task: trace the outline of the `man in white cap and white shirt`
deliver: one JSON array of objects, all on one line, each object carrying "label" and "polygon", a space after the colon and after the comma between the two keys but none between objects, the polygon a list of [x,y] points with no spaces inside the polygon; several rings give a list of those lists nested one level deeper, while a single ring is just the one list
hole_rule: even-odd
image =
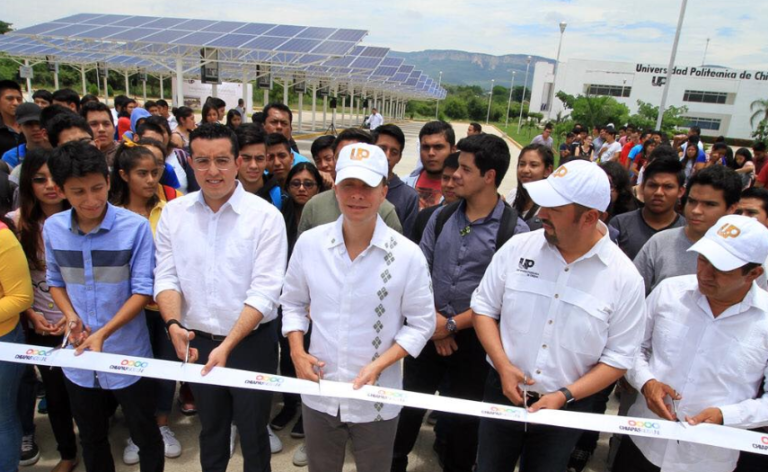
[{"label": "man in white cap and white shirt", "polygon": [[[656,287],[647,300],[647,320],[644,340],[634,366],[629,372],[628,381],[643,394],[628,411],[630,416],[685,422],[688,426],[709,423],[741,428],[750,428],[768,423],[768,396],[756,397],[768,370],[768,294],[754,283],[763,272],[762,264],[768,255],[768,230],[755,219],[737,215],[730,215],[721,218],[689,251],[698,253],[697,274],[666,279]],[[686,472],[692,471],[729,472],[735,468],[739,455],[738,451],[684,442],[634,436],[621,442],[613,470],[624,472],[647,471]]]},{"label": "man in white cap and white shirt", "polygon": [[[426,260],[418,246],[386,225],[377,212],[387,193],[388,163],[383,151],[377,146],[358,143],[345,146],[339,153],[335,190],[342,216],[335,222],[319,226],[303,233],[297,241],[286,276],[281,301],[283,309],[283,333],[289,340],[292,358],[299,378],[317,381],[321,379],[352,383],[357,390],[367,384],[401,389],[402,375],[399,361],[407,355],[417,357],[434,332],[436,319],[430,276]],[[383,403],[302,395],[309,472],[342,472],[347,441],[351,439],[357,470],[361,472],[389,472],[400,407]],[[309,312],[313,324],[309,352],[304,349],[303,338],[309,327]]]},{"label": "man in white cap and white shirt", "polygon": [[[576,159],[560,167],[546,179],[524,185],[533,200],[539,207],[543,229],[514,237],[497,252],[472,299],[474,326],[492,366],[485,388],[484,401],[522,406],[524,397],[531,413],[544,409],[564,409],[583,412],[591,411],[593,395],[619,379],[632,365],[644,331],[645,314],[643,281],[633,264],[609,238],[608,229],[599,219],[610,202],[610,185],[606,174],[594,164]],[[573,447],[581,434],[579,430],[483,418],[479,428],[478,472],[509,471],[520,460],[520,472],[548,472],[565,470]]]}]

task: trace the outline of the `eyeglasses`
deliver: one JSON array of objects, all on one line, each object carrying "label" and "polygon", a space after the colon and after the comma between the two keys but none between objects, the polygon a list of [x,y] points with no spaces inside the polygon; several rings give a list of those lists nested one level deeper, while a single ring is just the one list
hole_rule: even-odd
[{"label": "eyeglasses", "polygon": [[305,188],[309,190],[313,189],[317,187],[317,183],[315,181],[307,180],[302,181],[300,180],[294,180],[290,181],[289,186],[294,189],[298,189],[303,186]]},{"label": "eyeglasses", "polygon": [[234,162],[231,158],[225,157],[218,157],[213,159],[201,157],[199,158],[194,158],[193,163],[195,170],[201,171],[206,171],[210,169],[212,164],[220,171],[225,171],[231,168]]}]

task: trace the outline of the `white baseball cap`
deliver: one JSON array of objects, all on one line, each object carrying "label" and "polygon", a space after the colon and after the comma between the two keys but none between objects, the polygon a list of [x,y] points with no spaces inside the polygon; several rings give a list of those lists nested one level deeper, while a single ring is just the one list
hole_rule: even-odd
[{"label": "white baseball cap", "polygon": [[606,173],[595,164],[584,160],[573,160],[557,168],[547,179],[524,184],[532,200],[538,205],[546,208],[557,207],[574,203],[603,212],[607,209],[610,203],[610,183]]},{"label": "white baseball cap", "polygon": [[335,182],[337,185],[344,180],[353,178],[361,180],[371,187],[377,187],[389,174],[389,168],[386,156],[382,150],[377,146],[361,143],[354,143],[346,146],[341,149],[336,166],[336,178]]},{"label": "white baseball cap", "polygon": [[753,218],[740,215],[728,215],[721,218],[714,226],[709,229],[705,235],[688,250],[697,252],[703,256],[720,271],[730,271],[744,266],[749,263],[756,263],[763,264],[768,257],[768,228]]}]

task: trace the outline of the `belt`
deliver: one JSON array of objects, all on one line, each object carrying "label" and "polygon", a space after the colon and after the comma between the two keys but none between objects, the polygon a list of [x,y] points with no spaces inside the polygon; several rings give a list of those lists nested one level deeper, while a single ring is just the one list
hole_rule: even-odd
[{"label": "belt", "polygon": [[[189,330],[194,332],[197,338],[198,337],[216,342],[222,342],[226,339],[227,335],[217,335],[194,329]],[[253,335],[257,332],[259,332],[262,328],[271,326],[271,321],[264,324],[259,324],[258,329],[253,330],[242,339],[245,339]]]}]

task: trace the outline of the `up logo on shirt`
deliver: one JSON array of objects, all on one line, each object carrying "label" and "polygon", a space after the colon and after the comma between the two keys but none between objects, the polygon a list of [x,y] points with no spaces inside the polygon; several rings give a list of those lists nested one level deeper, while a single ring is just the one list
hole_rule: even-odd
[{"label": "up logo on shirt", "polygon": [[567,168],[563,166],[560,166],[552,175],[553,178],[561,178],[566,176],[568,172]]},{"label": "up logo on shirt", "polygon": [[359,161],[370,158],[370,153],[367,149],[361,148],[354,148],[351,152],[350,159],[352,160]]},{"label": "up logo on shirt", "polygon": [[741,234],[741,230],[733,224],[725,223],[716,233],[721,237],[726,239],[729,238],[737,238]]}]

